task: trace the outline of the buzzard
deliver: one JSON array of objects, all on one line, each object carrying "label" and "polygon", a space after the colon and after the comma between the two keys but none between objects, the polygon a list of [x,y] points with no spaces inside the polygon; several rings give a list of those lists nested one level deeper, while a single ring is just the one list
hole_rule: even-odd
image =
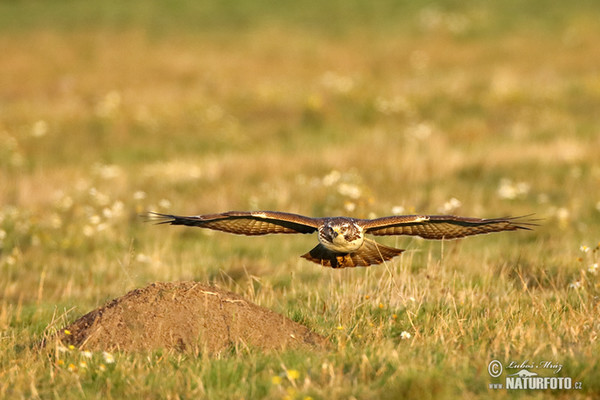
[{"label": "buzzard", "polygon": [[534,224],[519,217],[484,219],[444,215],[406,215],[390,216],[373,219],[361,219],[346,217],[332,217],[314,218],[291,213],[271,211],[229,211],[223,213],[192,216],[182,216],[150,212],[149,216],[160,224],[193,226],[244,235],[291,234],[301,233],[303,234],[318,233],[319,244],[301,257],[326,267],[339,268],[365,266],[381,263],[401,254],[404,250],[383,245],[365,237],[365,233],[377,236],[390,235],[406,235],[419,236],[426,239],[455,239],[467,236],[505,231],[530,230]]}]

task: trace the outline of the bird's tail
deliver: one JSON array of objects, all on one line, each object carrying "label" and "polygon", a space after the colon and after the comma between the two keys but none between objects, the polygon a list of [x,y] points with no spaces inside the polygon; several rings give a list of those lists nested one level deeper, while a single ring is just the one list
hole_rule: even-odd
[{"label": "bird's tail", "polygon": [[383,245],[369,239],[365,239],[362,246],[353,253],[337,253],[329,250],[321,244],[319,244],[307,253],[301,256],[308,260],[319,264],[325,267],[337,268],[356,267],[365,267],[375,264],[379,264],[401,254],[404,250]]}]

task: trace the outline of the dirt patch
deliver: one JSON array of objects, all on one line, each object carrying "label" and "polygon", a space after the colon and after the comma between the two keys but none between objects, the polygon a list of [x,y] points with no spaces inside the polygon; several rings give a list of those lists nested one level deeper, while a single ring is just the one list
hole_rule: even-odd
[{"label": "dirt patch", "polygon": [[153,283],[146,287],[134,290],[83,316],[66,328],[68,335],[62,331],[60,339],[64,342],[88,350],[138,350],[171,349],[211,353],[218,353],[234,346],[240,348],[278,349],[303,347],[324,348],[328,341],[306,327],[270,310],[252,303],[238,295],[215,287],[194,282],[178,282],[174,283]]}]

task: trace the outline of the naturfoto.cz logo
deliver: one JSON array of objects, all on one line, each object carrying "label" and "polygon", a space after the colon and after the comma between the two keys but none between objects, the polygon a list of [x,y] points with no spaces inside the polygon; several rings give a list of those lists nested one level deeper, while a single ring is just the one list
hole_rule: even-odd
[{"label": "naturfoto.cz logo", "polygon": [[500,378],[506,369],[505,379],[503,383],[489,383],[489,389],[524,390],[528,389],[539,390],[561,390],[582,389],[582,383],[578,381],[573,381],[572,377],[554,376],[545,376],[539,374],[544,372],[554,375],[558,374],[563,368],[562,364],[549,361],[543,361],[536,363],[527,360],[519,363],[514,361],[505,366],[499,360],[492,360],[488,365],[488,373],[493,378]]}]

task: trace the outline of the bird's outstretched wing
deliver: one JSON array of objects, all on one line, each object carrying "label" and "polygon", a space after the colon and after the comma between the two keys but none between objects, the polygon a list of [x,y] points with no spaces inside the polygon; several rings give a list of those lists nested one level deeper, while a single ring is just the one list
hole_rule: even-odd
[{"label": "bird's outstretched wing", "polygon": [[379,264],[400,254],[405,250],[398,249],[383,245],[369,239],[365,239],[361,247],[353,253],[337,253],[329,250],[320,243],[309,252],[301,256],[306,259],[326,267],[338,268],[355,267],[363,266],[364,267],[375,264]]},{"label": "bird's outstretched wing", "polygon": [[407,215],[405,216],[392,216],[360,221],[365,233],[376,235],[408,235],[419,236],[426,239],[455,239],[467,236],[503,231],[526,230],[531,230],[530,226],[537,226],[530,220],[523,220],[529,216],[487,219],[472,218],[447,215]]},{"label": "bird's outstretched wing", "polygon": [[250,212],[240,211],[230,211],[225,213],[190,216],[181,216],[151,212],[148,215],[149,219],[155,221],[160,224],[164,224],[194,226],[227,232],[229,233],[247,235],[260,235],[286,233],[300,233],[305,234],[315,232],[322,223],[320,218],[312,218],[296,214],[282,212],[264,211],[254,211]]}]

